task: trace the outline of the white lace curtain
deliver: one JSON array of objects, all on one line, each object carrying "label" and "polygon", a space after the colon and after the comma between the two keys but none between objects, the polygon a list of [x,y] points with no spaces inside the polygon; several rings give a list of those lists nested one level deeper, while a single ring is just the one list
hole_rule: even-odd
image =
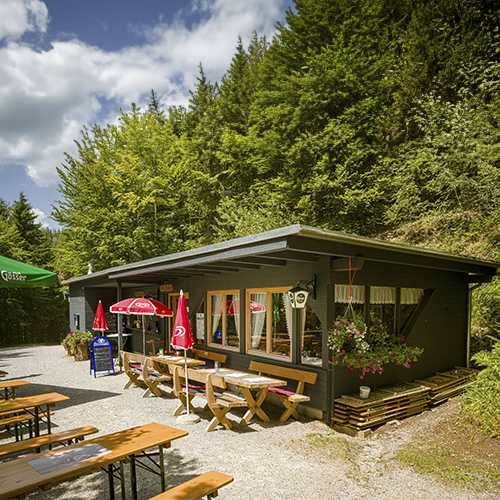
[{"label": "white lace curtain", "polygon": [[[283,299],[285,314],[287,329],[288,335],[290,339],[291,337],[292,325],[292,314],[291,303],[287,292],[283,293]],[[305,313],[303,316],[303,322],[305,325]],[[303,332],[303,327],[302,330]]]},{"label": "white lace curtain", "polygon": [[[340,303],[349,303],[351,295],[350,294],[350,289],[349,285],[335,285],[335,302]],[[365,300],[365,286],[352,286],[352,303],[357,304],[364,304]]]},{"label": "white lace curtain", "polygon": [[211,299],[212,301],[212,312],[211,310],[212,317],[212,322],[211,326],[212,332],[212,336],[211,338],[213,342],[215,337],[215,333],[217,330],[222,314],[222,299],[223,299],[222,295],[212,295]]},{"label": "white lace curtain", "polygon": [[[373,304],[395,304],[396,289],[391,287],[382,287],[372,286],[370,290],[370,302]],[[425,290],[417,288],[401,288],[401,304],[418,304],[423,296]],[[335,285],[335,302],[340,303],[349,303],[350,299],[350,294],[349,285]],[[357,304],[364,304],[365,300],[365,286],[352,286],[352,303]]]},{"label": "white lace curtain", "polygon": [[422,298],[424,294],[424,290],[417,288],[401,288],[401,304],[418,304]]},{"label": "white lace curtain", "polygon": [[265,308],[263,311],[255,312],[251,313],[251,348],[255,349],[259,346],[266,319],[267,305],[267,293],[254,293],[250,295],[250,300],[258,303],[265,306]]}]

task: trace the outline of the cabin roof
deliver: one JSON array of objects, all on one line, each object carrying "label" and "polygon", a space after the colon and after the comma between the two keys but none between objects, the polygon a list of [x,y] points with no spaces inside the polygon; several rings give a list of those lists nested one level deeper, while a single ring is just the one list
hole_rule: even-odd
[{"label": "cabin roof", "polygon": [[256,270],[268,267],[285,266],[289,261],[311,263],[323,256],[331,257],[332,263],[351,258],[390,263],[404,264],[431,269],[437,269],[463,273],[469,282],[479,282],[490,281],[500,264],[486,260],[469,258],[445,252],[348,234],[336,231],[323,229],[298,224],[290,226],[214,244],[186,251],[161,256],[96,272],[64,281],[63,285],[75,284],[79,283],[89,285],[108,280],[118,280],[157,281],[161,279],[186,278],[226,272],[235,272],[241,269]]}]

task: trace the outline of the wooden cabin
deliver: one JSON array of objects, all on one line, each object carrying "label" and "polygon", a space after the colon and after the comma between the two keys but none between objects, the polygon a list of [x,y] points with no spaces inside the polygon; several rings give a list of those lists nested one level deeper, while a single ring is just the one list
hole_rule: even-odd
[{"label": "wooden cabin", "polygon": [[[438,251],[398,244],[300,225],[288,227],[104,270],[66,281],[70,292],[70,322],[73,329],[91,329],[99,299],[107,312],[112,304],[128,297],[145,296],[159,300],[175,312],[180,290],[186,295],[197,348],[227,354],[227,368],[247,370],[251,361],[259,361],[318,373],[316,383],[306,387],[311,414],[329,422],[335,397],[357,391],[360,384],[359,374],[344,367],[329,365],[328,332],[337,316],[345,314],[348,303],[369,322],[378,321],[406,338],[408,344],[423,347],[426,352],[408,370],[392,366],[381,375],[368,374],[361,384],[375,387],[412,380],[458,365],[467,366],[469,356],[471,288],[477,284],[489,282],[496,273],[498,264],[454,255]],[[110,332],[127,333],[125,349],[134,352],[143,352],[142,317],[107,314]],[[169,350],[169,340],[174,318],[147,317],[146,340],[155,342],[154,346]],[[311,291],[304,309],[291,308],[287,292],[299,282]],[[146,346],[152,352],[153,342]]]}]

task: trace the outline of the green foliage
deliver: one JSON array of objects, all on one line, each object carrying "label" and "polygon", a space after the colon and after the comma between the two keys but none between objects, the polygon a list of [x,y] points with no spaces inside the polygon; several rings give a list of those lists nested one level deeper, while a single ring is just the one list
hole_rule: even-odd
[{"label": "green foliage", "polygon": [[500,393],[500,340],[491,338],[494,342],[493,347],[491,351],[481,351],[471,358],[480,366],[486,367],[477,376],[476,382],[472,386],[468,387],[463,397],[462,404],[462,408],[468,415],[479,423],[482,429],[492,436],[498,438],[500,437],[500,399],[498,396]]},{"label": "green foliage", "polygon": [[[98,270],[193,247],[298,223],[438,248],[473,257],[499,259],[500,236],[500,98],[500,11],[493,2],[475,0],[408,1],[404,0],[297,0],[271,42],[255,33],[247,48],[238,37],[234,56],[220,84],[208,82],[202,65],[187,108],[173,106],[164,112],[153,90],[148,110],[123,113],[118,126],[84,128],[75,159],[68,156],[59,170],[61,199],[53,215],[64,229],[58,245],[58,266],[64,279],[86,273],[88,261]],[[495,334],[500,318],[498,280],[475,291],[473,316],[474,346],[486,345],[484,334]],[[4,207],[0,206],[0,246],[21,236],[1,220]],[[19,244],[16,253],[28,252]]]},{"label": "green foliage", "polygon": [[[66,327],[67,321],[67,307],[59,287],[49,288],[0,289],[0,301],[3,306],[0,310],[0,337],[2,346],[30,343],[47,342],[58,342]],[[29,264],[49,270],[57,270],[57,264],[53,244],[53,236],[50,231],[42,228],[40,224],[35,222],[36,218],[32,212],[32,208],[24,194],[20,192],[19,199],[10,205],[0,199],[0,254]]]}]

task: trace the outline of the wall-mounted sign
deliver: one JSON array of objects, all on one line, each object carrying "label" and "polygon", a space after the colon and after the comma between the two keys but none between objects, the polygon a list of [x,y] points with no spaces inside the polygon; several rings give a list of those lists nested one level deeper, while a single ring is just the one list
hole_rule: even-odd
[{"label": "wall-mounted sign", "polygon": [[164,284],[166,285],[161,285],[159,288],[161,293],[162,292],[169,292],[173,290],[173,285],[171,284]]},{"label": "wall-mounted sign", "polygon": [[144,291],[136,291],[135,293],[135,297],[144,297]]}]

